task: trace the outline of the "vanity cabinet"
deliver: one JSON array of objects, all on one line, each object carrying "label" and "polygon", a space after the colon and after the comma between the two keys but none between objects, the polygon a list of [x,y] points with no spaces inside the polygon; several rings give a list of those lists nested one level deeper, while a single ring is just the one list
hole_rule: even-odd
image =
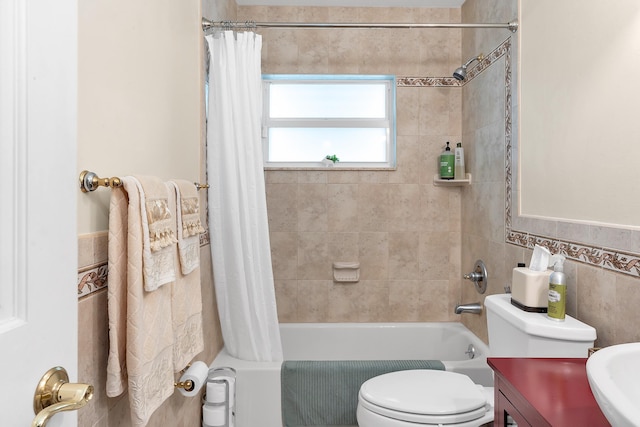
[{"label": "vanity cabinet", "polygon": [[501,427],[514,424],[507,422],[508,416],[517,423],[517,427],[526,426],[539,427],[610,426],[594,398],[589,385],[586,372],[586,358],[488,358],[488,364],[495,372],[495,414],[494,427]]}]

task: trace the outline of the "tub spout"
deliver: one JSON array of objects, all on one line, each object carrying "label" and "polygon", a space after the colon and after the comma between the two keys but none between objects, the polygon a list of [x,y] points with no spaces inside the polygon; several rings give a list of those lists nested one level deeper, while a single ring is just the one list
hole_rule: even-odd
[{"label": "tub spout", "polygon": [[457,304],[455,308],[455,314],[470,313],[477,314],[481,314],[482,312],[482,307],[480,303],[472,303],[468,304]]}]

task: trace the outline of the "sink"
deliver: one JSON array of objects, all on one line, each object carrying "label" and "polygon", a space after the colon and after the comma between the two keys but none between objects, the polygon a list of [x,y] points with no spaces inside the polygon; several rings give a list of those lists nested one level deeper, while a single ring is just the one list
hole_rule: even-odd
[{"label": "sink", "polygon": [[594,353],[588,360],[586,366],[588,380],[594,396],[604,415],[613,426],[620,427],[627,427],[640,426],[640,342],[616,345],[604,348]]}]

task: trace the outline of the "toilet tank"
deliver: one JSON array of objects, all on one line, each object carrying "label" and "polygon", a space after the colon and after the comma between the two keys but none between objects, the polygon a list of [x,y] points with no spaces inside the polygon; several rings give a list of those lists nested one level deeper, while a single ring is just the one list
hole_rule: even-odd
[{"label": "toilet tank", "polygon": [[588,357],[588,348],[593,347],[596,337],[596,330],[592,327],[569,316],[562,322],[548,318],[546,313],[536,313],[526,312],[512,305],[510,294],[497,294],[486,297],[484,303],[486,310],[490,354],[494,357],[545,357],[584,358]]}]

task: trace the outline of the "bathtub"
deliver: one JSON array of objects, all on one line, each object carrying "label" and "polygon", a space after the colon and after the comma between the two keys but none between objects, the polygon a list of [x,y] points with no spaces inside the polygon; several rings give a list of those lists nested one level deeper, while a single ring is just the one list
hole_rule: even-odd
[{"label": "bathtub", "polygon": [[[439,360],[443,362],[446,370],[465,374],[478,384],[493,387],[493,373],[486,363],[489,350],[486,344],[460,323],[444,322],[436,323],[292,323],[280,325],[281,336],[285,360],[409,360],[416,359]],[[212,363],[210,368],[231,367],[236,370],[236,427],[282,427],[280,397],[280,362],[252,362],[233,358],[223,348]],[[471,345],[473,349],[473,359],[469,350]]]}]

